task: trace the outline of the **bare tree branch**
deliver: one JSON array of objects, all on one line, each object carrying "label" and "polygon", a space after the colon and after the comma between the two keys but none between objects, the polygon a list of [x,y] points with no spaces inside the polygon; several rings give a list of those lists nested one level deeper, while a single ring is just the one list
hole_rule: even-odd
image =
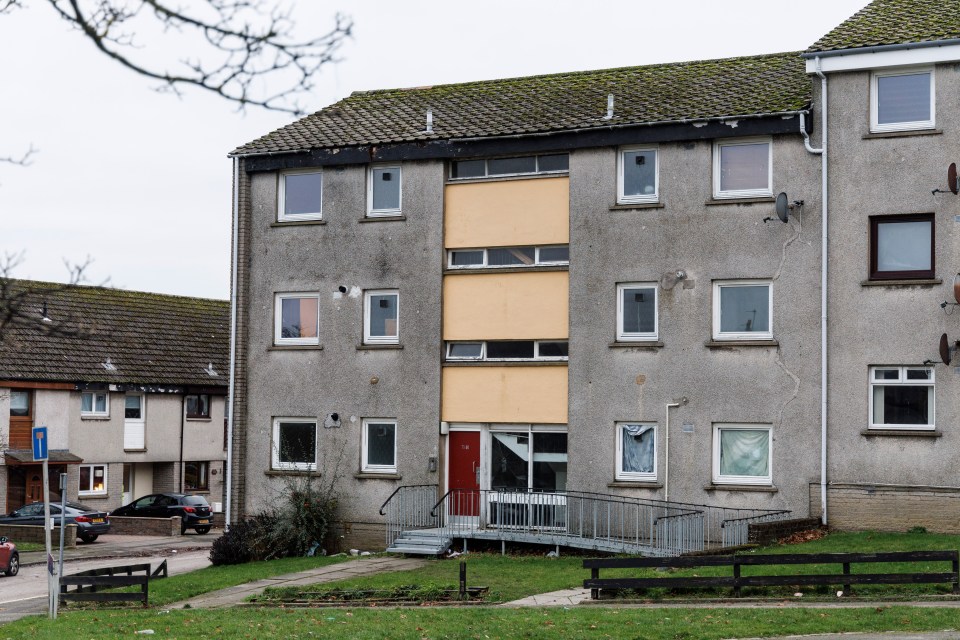
[{"label": "bare tree branch", "polygon": [[[161,0],[47,0],[59,15],[80,31],[104,54],[135,73],[160,81],[162,89],[179,95],[181,87],[193,86],[213,93],[243,108],[252,106],[299,115],[304,113],[297,100],[310,92],[314,75],[326,64],[337,61],[336,53],[343,41],[351,35],[352,19],[341,14],[335,15],[333,28],[324,35],[305,41],[293,40],[294,23],[288,11],[271,2],[258,0],[205,0],[176,8]],[[197,38],[204,50],[198,58],[180,60],[181,72],[171,72],[143,61],[135,42],[136,30],[154,28],[159,24],[166,31]],[[21,0],[0,0],[0,13],[5,5],[15,5]]]},{"label": "bare tree branch", "polygon": [[11,12],[15,9],[22,8],[21,0],[0,0],[0,15]]},{"label": "bare tree branch", "polygon": [[[28,166],[32,163],[31,156],[37,153],[37,149],[31,145],[29,149],[24,154],[18,158],[16,157],[6,157],[0,156],[0,163],[4,163],[22,166]],[[0,263],[1,267],[3,263]]]}]

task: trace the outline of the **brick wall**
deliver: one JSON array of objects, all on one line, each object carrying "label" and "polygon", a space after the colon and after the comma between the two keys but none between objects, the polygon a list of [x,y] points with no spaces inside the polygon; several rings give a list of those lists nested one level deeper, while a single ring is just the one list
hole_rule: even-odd
[{"label": "brick wall", "polygon": [[[953,534],[960,534],[960,488],[940,487],[858,485],[851,484],[828,485],[827,496],[829,528],[836,530],[906,531],[914,527],[921,526],[931,532]],[[811,513],[821,513],[819,484],[811,483],[809,487]]]},{"label": "brick wall", "polygon": [[[237,255],[232,258],[238,266],[236,300],[237,320],[235,378],[233,415],[232,482],[231,508],[233,512],[230,517],[233,522],[248,515],[246,501],[246,446],[248,434],[247,415],[247,371],[249,284],[249,257],[251,237],[251,208],[250,177],[246,170],[245,163],[241,158],[238,173],[238,200]],[[233,286],[231,269],[231,288]]]},{"label": "brick wall", "polygon": [[180,536],[181,517],[177,516],[170,518],[146,518],[132,517],[110,516],[111,526],[110,534],[129,535]]},{"label": "brick wall", "polygon": [[820,518],[803,518],[748,524],[748,539],[750,543],[764,545],[773,544],[778,540],[799,532],[819,528],[821,525]]},{"label": "brick wall", "polygon": [[[14,525],[0,524],[0,536],[5,536],[15,543],[26,542],[31,542],[43,544],[45,540],[44,527],[40,525]],[[68,548],[72,548],[76,547],[77,541],[77,526],[74,524],[67,525],[64,537],[64,546]],[[52,540],[55,547],[59,548],[60,531],[60,527],[55,527],[52,533]]]},{"label": "brick wall", "polygon": [[174,462],[155,462],[153,465],[153,493],[175,492],[179,490],[177,472],[177,464]]},{"label": "brick wall", "polygon": [[362,551],[382,551],[386,545],[386,532],[384,523],[355,522],[338,522],[328,536],[324,546],[330,554],[351,549],[358,549]]}]

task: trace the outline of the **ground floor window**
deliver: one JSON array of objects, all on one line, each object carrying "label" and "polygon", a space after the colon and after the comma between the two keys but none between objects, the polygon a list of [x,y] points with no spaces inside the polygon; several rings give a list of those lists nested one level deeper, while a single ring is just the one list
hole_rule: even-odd
[{"label": "ground floor window", "polygon": [[107,465],[86,464],[79,466],[79,484],[78,491],[79,495],[95,495],[107,493]]},{"label": "ground floor window", "polygon": [[616,479],[627,481],[651,481],[656,479],[656,424],[626,423],[618,423],[617,428],[617,456]]},{"label": "ground floor window", "polygon": [[750,424],[715,424],[713,436],[714,451],[713,456],[713,480],[717,483],[742,484],[771,484],[772,480],[771,466],[772,448],[771,426]]},{"label": "ground floor window", "polygon": [[567,473],[567,433],[539,431],[532,427],[521,430],[492,430],[490,452],[490,488],[495,490],[500,489],[518,489],[525,490],[562,491],[566,490]]},{"label": "ground floor window", "polygon": [[362,441],[362,470],[366,472],[383,473],[395,473],[397,469],[397,421],[390,419],[364,419],[363,424]]},{"label": "ground floor window", "polygon": [[289,418],[276,418],[273,425],[272,462],[272,468],[278,470],[314,471],[317,467],[317,421],[313,419]]},{"label": "ground floor window", "polygon": [[208,478],[209,472],[209,463],[205,461],[184,462],[184,488],[189,491],[204,491],[209,490],[209,482]]}]

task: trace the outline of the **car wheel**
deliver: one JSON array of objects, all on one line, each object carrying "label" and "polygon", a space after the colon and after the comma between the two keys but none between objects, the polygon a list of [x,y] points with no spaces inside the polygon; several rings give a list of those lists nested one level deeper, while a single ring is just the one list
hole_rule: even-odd
[{"label": "car wheel", "polygon": [[195,529],[197,533],[198,534],[202,535],[207,534],[210,530],[211,526],[200,526]]},{"label": "car wheel", "polygon": [[85,543],[92,543],[98,539],[98,534],[80,534],[78,537]]},{"label": "car wheel", "polygon": [[15,552],[11,557],[10,562],[8,568],[3,572],[8,576],[15,576],[18,574],[20,565],[19,554]]}]

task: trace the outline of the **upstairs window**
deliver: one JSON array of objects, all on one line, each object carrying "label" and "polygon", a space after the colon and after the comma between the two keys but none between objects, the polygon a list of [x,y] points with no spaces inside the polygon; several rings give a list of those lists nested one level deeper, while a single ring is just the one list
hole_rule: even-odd
[{"label": "upstairs window", "polygon": [[81,392],[81,416],[86,417],[105,417],[109,415],[109,393],[104,391]]},{"label": "upstairs window", "polygon": [[931,129],[935,126],[934,108],[935,92],[933,69],[913,69],[896,71],[874,72],[871,77],[871,132],[880,132]]},{"label": "upstairs window", "polygon": [[401,168],[398,164],[394,166],[372,166],[368,173],[368,217],[389,216],[395,216],[401,214],[401,192],[402,179]]},{"label": "upstairs window", "polygon": [[657,150],[648,148],[628,148],[621,150],[619,155],[618,194],[617,203],[622,204],[645,203],[653,203],[658,202],[658,173]]},{"label": "upstairs window", "polygon": [[876,216],[870,218],[870,280],[896,279],[934,279],[935,254],[934,231],[934,214],[916,214],[918,215]]},{"label": "upstairs window", "polygon": [[446,359],[452,361],[511,361],[534,360],[554,360],[563,361],[568,359],[568,340],[543,340],[539,341],[525,340],[506,341],[447,342],[447,350]]},{"label": "upstairs window", "polygon": [[397,290],[365,291],[364,308],[364,344],[395,344],[399,342],[399,326],[398,319],[399,295]]},{"label": "upstairs window", "polygon": [[549,247],[514,247],[479,249],[465,249],[449,250],[448,255],[448,267],[452,269],[459,268],[483,268],[569,265],[569,246],[551,246]]},{"label": "upstairs window", "polygon": [[567,154],[546,154],[516,157],[452,161],[450,179],[465,179],[557,173],[566,173],[569,168],[569,158]]},{"label": "upstairs window", "polygon": [[318,170],[308,171],[285,172],[280,174],[278,202],[278,221],[282,222],[310,220],[318,220],[322,218],[322,172]]},{"label": "upstairs window", "polygon": [[935,373],[933,367],[897,367],[879,366],[870,368],[870,429],[935,429],[934,407]]},{"label": "upstairs window", "polygon": [[714,297],[713,338],[717,340],[772,340],[772,285],[769,280],[714,282]]},{"label": "upstairs window", "polygon": [[194,419],[206,419],[210,418],[210,398],[209,394],[188,394],[185,398],[185,405],[187,418]]},{"label": "upstairs window", "polygon": [[29,391],[15,390],[10,391],[10,417],[15,418],[29,418],[31,415],[31,396]]},{"label": "upstairs window", "polygon": [[318,322],[318,313],[319,295],[313,294],[289,293],[291,294],[277,294],[275,302],[275,332],[274,343],[278,345],[319,345]]},{"label": "upstairs window", "polygon": [[715,198],[739,198],[772,196],[772,167],[771,140],[767,138],[735,141],[725,141],[714,143],[714,173],[713,178]]},{"label": "upstairs window", "polygon": [[124,416],[126,421],[133,421],[140,422],[144,421],[144,394],[127,394],[125,398],[125,411]]},{"label": "upstairs window", "polygon": [[658,339],[658,292],[656,283],[623,283],[617,285],[617,296],[618,300],[617,315],[617,341],[654,341]]}]

